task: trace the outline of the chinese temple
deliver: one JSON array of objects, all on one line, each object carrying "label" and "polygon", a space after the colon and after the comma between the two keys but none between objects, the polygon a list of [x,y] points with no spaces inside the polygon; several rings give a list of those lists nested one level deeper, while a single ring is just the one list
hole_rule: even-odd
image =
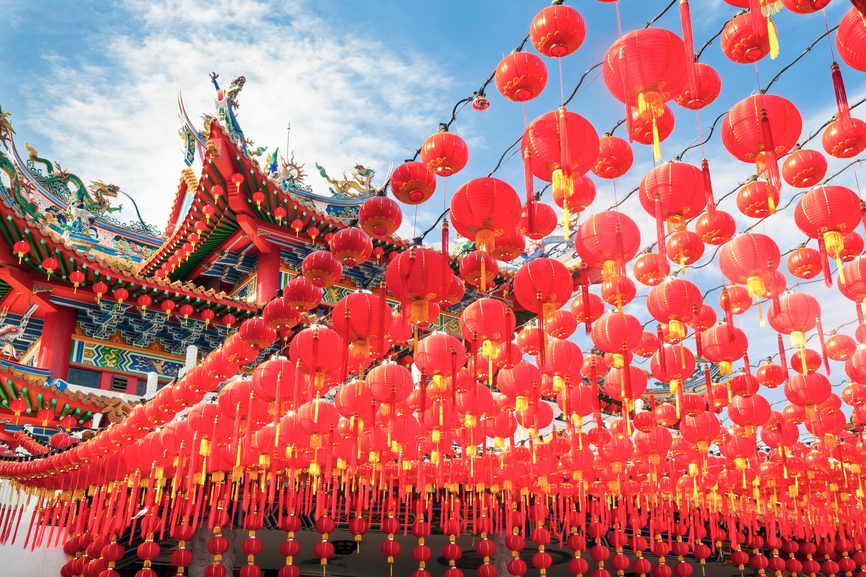
[{"label": "chinese temple", "polygon": [[[598,73],[612,98],[625,106],[627,139],[599,132],[566,101],[528,123],[516,147],[523,165],[525,196],[492,174],[466,181],[445,199],[449,208],[418,238],[399,238],[403,206],[419,205],[468,164],[468,145],[444,123],[410,160],[381,171],[359,164],[337,179],[314,160],[254,147],[236,117],[246,77],[225,83],[212,73],[216,109],[193,122],[178,91],[181,147],[176,191],[163,228],[146,223],[123,186],[80,177],[39,154],[9,110],[0,111],[0,566],[22,576],[101,577],[283,577],[411,575],[415,577],[640,576],[866,576],[866,506],[861,465],[866,461],[866,262],[863,258],[866,204],[858,192],[833,182],[866,148],[866,126],[848,102],[838,62],[824,82],[835,97],[835,115],[821,128],[823,153],[811,148],[795,104],[765,88],[723,111],[716,122],[724,150],[755,173],[739,188],[735,208],[754,223],[738,234],[728,195],[714,196],[709,159],[691,165],[683,154],[662,163],[662,145],[674,126],[672,106],[701,110],[719,97],[722,77],[695,52],[689,0],[678,0],[647,25],[613,40]],[[503,59],[490,79],[506,104],[534,99],[548,86],[547,66],[579,50],[588,27],[578,11],[559,0],[537,14],[521,47]],[[774,16],[817,14],[830,0],[725,0],[739,9],[718,34],[725,58],[748,67],[779,53]],[[610,208],[598,207],[595,182],[613,181],[632,170],[637,144],[655,163],[631,193],[654,227],[648,240],[616,195]],[[836,31],[834,47],[847,67],[866,72],[866,2],[854,1]],[[791,215],[804,243],[783,253],[770,230],[753,228]],[[725,284],[706,290],[692,271],[712,264]],[[822,321],[830,308],[846,308],[847,322],[826,334]],[[653,24],[676,3],[682,29],[674,32]],[[491,106],[482,89],[457,104],[479,111]],[[851,163],[828,177],[828,157]],[[798,287],[812,282],[829,289],[819,297]],[[127,201],[137,218],[122,223],[117,216]]]}]

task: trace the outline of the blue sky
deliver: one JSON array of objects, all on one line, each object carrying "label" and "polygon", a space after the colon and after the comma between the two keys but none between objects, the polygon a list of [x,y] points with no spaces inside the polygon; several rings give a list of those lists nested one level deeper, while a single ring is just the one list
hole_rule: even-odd
[{"label": "blue sky", "polygon": [[[0,76],[0,105],[12,115],[19,145],[26,141],[82,178],[116,183],[136,198],[146,219],[161,226],[165,221],[183,165],[175,106],[176,91],[181,88],[190,116],[213,111],[213,91],[207,75],[214,69],[224,81],[246,74],[239,121],[256,146],[285,147],[285,122],[292,120],[292,147],[317,191],[327,190],[312,168],[315,161],[337,174],[359,162],[377,169],[379,185],[390,164],[398,165],[447,119],[455,102],[471,94],[528,32],[532,17],[548,3],[520,0],[352,1],[160,0],[23,2],[0,0]],[[484,115],[466,107],[451,128],[470,143],[470,164],[446,184],[450,192],[470,178],[487,175],[504,149],[523,132],[523,107],[500,97],[492,83],[487,93],[493,105]],[[835,113],[828,44],[825,39],[778,81],[770,91],[790,99],[802,112],[805,136]],[[615,5],[591,0],[571,1],[587,22],[587,38],[581,49],[561,62],[566,94],[618,37]],[[825,31],[821,14],[802,16],[784,12],[776,16],[781,52],[777,60],[763,59],[757,68],[764,84]],[[721,72],[724,87],[718,100],[700,114],[705,126],[757,87],[754,67],[735,64],[724,58],[717,39],[700,58]],[[623,116],[623,106],[610,95],[594,71],[569,108],[587,117],[602,135]],[[717,199],[753,173],[754,167],[735,160],[721,146],[717,132],[706,149],[713,171]],[[695,45],[702,46],[737,9],[720,0],[692,1]],[[696,114],[673,105],[677,127],[662,147],[665,161],[697,139]],[[620,0],[623,31],[641,27],[667,5],[669,0]],[[825,310],[825,327],[829,329],[853,319],[853,304],[818,284],[814,289]],[[530,120],[559,105],[559,76],[556,60],[546,60],[550,77],[546,93],[526,105]],[[791,209],[768,220],[768,230],[784,252],[805,239],[793,225]],[[629,191],[652,166],[651,148],[635,144],[635,166],[616,186]],[[645,246],[652,243],[652,222],[634,197],[622,207],[643,228]],[[851,103],[866,96],[864,75],[842,64]],[[752,362],[774,352],[774,334],[754,331]],[[442,199],[439,194],[418,210],[418,225],[425,227],[439,215]],[[722,281],[716,265],[697,270],[691,278],[705,289]],[[496,174],[521,190],[522,168],[515,157]],[[611,183],[596,180],[600,192],[591,212],[612,205]],[[830,26],[837,24],[851,4],[838,0],[826,8]],[[655,24],[681,34],[676,5]],[[737,216],[741,229],[753,223],[738,213],[732,196],[721,207]],[[750,311],[742,321],[751,336],[758,320]],[[855,188],[851,169],[834,182]],[[840,363],[834,363],[833,383],[845,377]],[[701,157],[696,149],[683,160],[699,165]],[[831,174],[847,163],[831,160]],[[784,186],[782,203],[796,191]],[[636,305],[630,308],[644,320],[649,317]],[[866,118],[866,105],[853,113]],[[820,150],[820,136],[810,144]],[[408,223],[400,232],[412,236]],[[707,301],[717,307],[717,293]]]}]

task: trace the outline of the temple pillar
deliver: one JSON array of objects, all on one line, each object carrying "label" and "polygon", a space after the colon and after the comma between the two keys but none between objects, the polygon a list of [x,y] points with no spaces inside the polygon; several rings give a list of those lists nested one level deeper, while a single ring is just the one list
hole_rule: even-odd
[{"label": "temple pillar", "polygon": [[55,311],[46,313],[44,318],[38,362],[38,366],[51,371],[51,378],[67,379],[69,368],[72,346],[72,337],[77,322],[78,310],[60,305],[54,305]]},{"label": "temple pillar", "polygon": [[256,301],[260,304],[265,304],[271,300],[276,296],[279,289],[281,256],[280,255],[280,248],[272,244],[270,252],[263,252],[258,255],[257,266],[256,289]]}]

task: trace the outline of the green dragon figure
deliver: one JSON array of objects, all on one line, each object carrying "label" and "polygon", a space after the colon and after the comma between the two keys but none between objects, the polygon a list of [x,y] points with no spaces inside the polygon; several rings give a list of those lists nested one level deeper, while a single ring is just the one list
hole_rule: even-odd
[{"label": "green dragon figure", "polygon": [[369,194],[377,194],[380,190],[372,186],[371,182],[376,173],[373,169],[364,167],[364,166],[356,163],[351,180],[343,171],[343,180],[339,181],[328,176],[326,169],[316,163],[315,165],[322,177],[326,179],[333,187],[333,192],[339,197],[346,198],[359,195],[365,196]]},{"label": "green dragon figure", "polygon": [[[0,152],[0,170],[6,173],[10,183],[9,190],[15,200],[23,212],[32,217],[37,219],[37,205],[23,195],[21,189],[27,187],[20,181],[17,169],[10,159],[2,152]],[[0,143],[4,149],[8,152],[10,143],[12,142],[12,136],[15,132],[8,118],[12,113],[4,112],[0,107]]]}]

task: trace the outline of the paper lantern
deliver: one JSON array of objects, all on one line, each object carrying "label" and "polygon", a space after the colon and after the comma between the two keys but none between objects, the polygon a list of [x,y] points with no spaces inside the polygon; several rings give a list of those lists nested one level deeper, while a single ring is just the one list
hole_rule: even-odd
[{"label": "paper lantern", "polygon": [[599,141],[599,152],[596,163],[592,169],[593,173],[602,178],[613,179],[622,176],[628,172],[632,165],[634,159],[632,150],[628,142],[618,137],[606,134]]},{"label": "paper lantern", "polygon": [[342,265],[332,253],[328,251],[315,251],[308,254],[304,259],[302,263],[301,270],[303,277],[311,284],[319,288],[328,288],[339,282],[342,277],[343,272]]},{"label": "paper lantern", "polygon": [[782,168],[782,176],[789,185],[799,188],[810,188],[825,178],[828,166],[827,161],[823,154],[815,150],[798,148],[791,152],[786,159]]},{"label": "paper lantern", "polygon": [[497,67],[495,73],[495,81],[497,88],[502,95],[511,101],[524,102],[530,100],[538,96],[545,88],[547,81],[547,68],[539,57],[527,52],[513,52],[502,60]]},{"label": "paper lantern", "polygon": [[713,103],[719,95],[721,90],[722,84],[721,78],[717,71],[709,65],[698,62],[694,63],[695,82],[696,83],[694,95],[688,83],[686,83],[681,91],[674,99],[677,105],[686,108],[694,110],[698,110]]},{"label": "paper lantern", "polygon": [[398,204],[389,198],[384,196],[379,196],[369,199],[362,204],[358,214],[359,226],[370,235],[377,237],[389,236],[395,232],[399,227],[402,221],[402,213]]},{"label": "paper lantern", "polygon": [[722,50],[726,57],[735,63],[744,64],[750,64],[758,61],[771,53],[771,44],[769,35],[762,30],[762,26],[759,22],[764,16],[755,17],[752,13],[748,12],[739,15],[729,22],[722,33],[721,44]]},{"label": "paper lantern", "polygon": [[530,38],[534,47],[544,56],[561,58],[573,53],[580,47],[584,40],[586,33],[586,25],[579,13],[574,8],[564,5],[553,5],[544,9],[534,18],[530,28]]},{"label": "paper lantern", "polygon": [[422,146],[420,154],[421,160],[427,170],[436,175],[447,177],[458,172],[463,169],[468,161],[468,148],[464,140],[454,134],[449,132],[443,124],[440,131],[427,139]]},{"label": "paper lantern", "polygon": [[409,161],[397,167],[392,175],[390,182],[391,191],[397,199],[405,204],[414,205],[421,204],[430,198],[435,191],[436,185],[435,175],[429,171],[424,163],[413,161]]},{"label": "paper lantern", "polygon": [[359,229],[350,227],[342,229],[336,233],[331,238],[329,243],[330,251],[338,261],[350,267],[362,264],[368,260],[372,253],[372,243],[369,236],[363,231]]}]

